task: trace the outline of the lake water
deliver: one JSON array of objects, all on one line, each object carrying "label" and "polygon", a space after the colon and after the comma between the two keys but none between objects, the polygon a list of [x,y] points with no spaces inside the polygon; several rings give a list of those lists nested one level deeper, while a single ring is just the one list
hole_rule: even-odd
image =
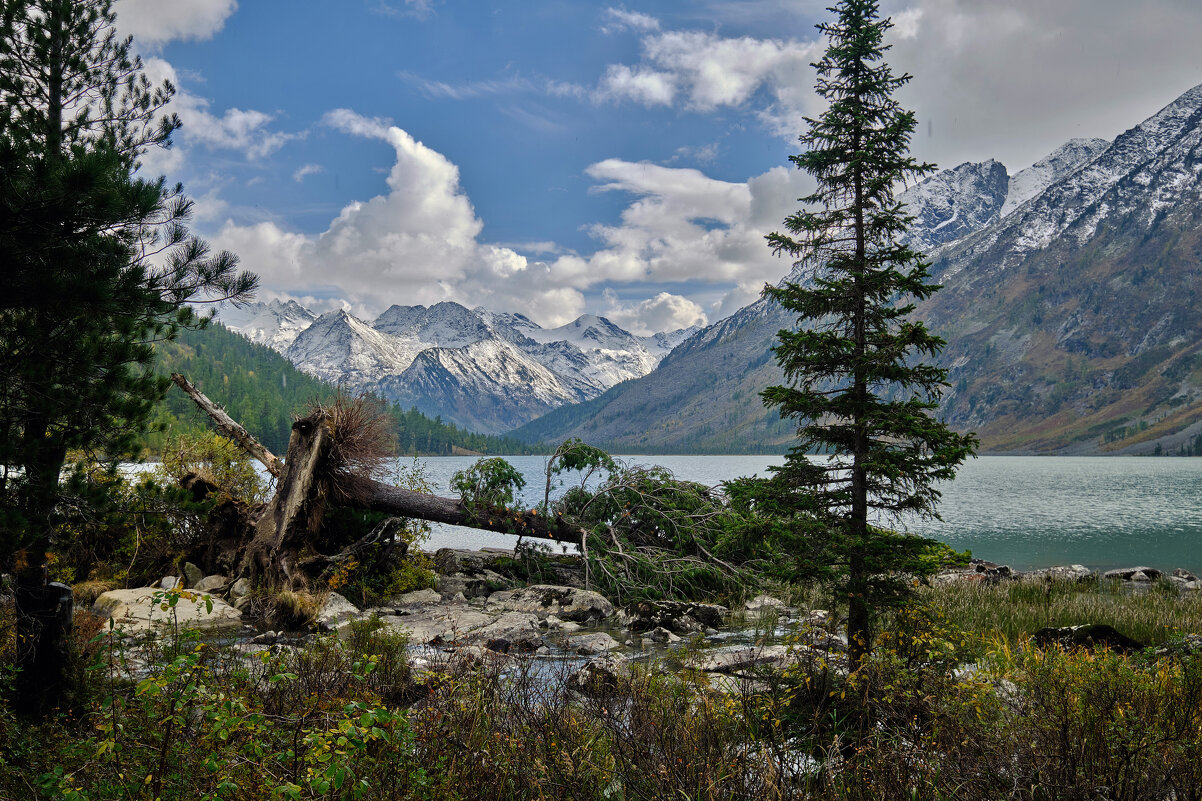
[{"label": "lake water", "polygon": [[[1141,564],[1166,569],[1183,567],[1202,574],[1202,458],[1100,457],[1031,457],[982,456],[963,465],[955,481],[942,486],[941,521],[907,521],[908,530],[936,538],[959,550],[970,549],[975,556],[1024,569],[1076,562],[1100,570]],[[620,458],[629,463],[664,465],[681,478],[714,485],[727,478],[764,473],[770,464],[780,464],[781,456],[640,456]],[[425,547],[513,547],[516,537],[441,525]],[[528,478],[522,501],[528,507],[542,501],[545,456],[516,456],[508,460]],[[475,457],[439,457],[421,459],[439,494],[450,495],[450,475],[474,463]]]}]

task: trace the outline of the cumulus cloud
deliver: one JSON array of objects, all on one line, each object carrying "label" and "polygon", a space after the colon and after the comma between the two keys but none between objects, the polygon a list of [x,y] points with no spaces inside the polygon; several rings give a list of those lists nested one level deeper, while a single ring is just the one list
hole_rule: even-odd
[{"label": "cumulus cloud", "polygon": [[688,298],[662,291],[653,297],[634,304],[622,304],[614,292],[608,290],[604,295],[610,306],[604,313],[608,319],[636,335],[643,336],[663,331],[673,331],[697,325],[704,325],[707,321],[707,316],[699,305]]},{"label": "cumulus cloud", "polygon": [[226,20],[237,8],[237,0],[172,0],[168,3],[161,0],[118,0],[114,5],[118,20],[118,25],[124,35],[132,35],[140,45],[158,45],[171,40],[201,40],[209,38],[222,29]]},{"label": "cumulus cloud", "polygon": [[[347,134],[386,141],[396,153],[383,195],[347,204],[318,237],[291,232],[271,220],[250,225],[227,221],[213,239],[216,246],[238,251],[247,267],[259,273],[269,291],[326,298],[377,311],[392,303],[427,304],[450,300],[497,309],[519,309],[544,325],[563,325],[583,312],[590,295],[596,308],[604,289],[622,284],[690,282],[709,295],[732,288],[741,298],[788,272],[788,265],[773,257],[764,244],[763,235],[779,223],[780,209],[804,192],[796,174],[779,167],[744,184],[715,180],[696,170],[610,159],[591,165],[586,171],[597,192],[615,192],[631,197],[617,224],[591,228],[599,248],[589,256],[563,252],[550,242],[513,246],[481,241],[483,224],[461,186],[458,166],[389,121],[339,109],[325,115],[325,124]],[[645,302],[623,305],[610,298],[608,313],[640,332],[681,328],[707,319],[697,299],[663,292]]]},{"label": "cumulus cloud", "polygon": [[592,95],[597,101],[629,101],[648,106],[681,106],[704,114],[725,107],[745,107],[755,102],[757,115],[773,130],[794,137],[800,116],[816,109],[810,65],[820,54],[823,44],[817,40],[806,42],[750,37],[724,37],[708,31],[661,31],[656,28],[643,28],[641,63],[608,65]]}]

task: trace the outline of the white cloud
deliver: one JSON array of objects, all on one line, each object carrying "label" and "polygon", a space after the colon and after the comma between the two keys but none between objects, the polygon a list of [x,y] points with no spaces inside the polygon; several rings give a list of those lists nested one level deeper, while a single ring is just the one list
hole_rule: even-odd
[{"label": "white cloud", "polygon": [[311,163],[307,163],[298,168],[292,175],[294,181],[299,183],[303,181],[307,176],[324,172],[324,168],[320,165]]},{"label": "white cloud", "polygon": [[622,304],[615,293],[607,291],[604,296],[610,305],[604,314],[608,319],[636,335],[643,336],[663,331],[673,331],[699,324],[704,325],[708,320],[700,305],[682,296],[662,291],[653,297],[634,304]]},{"label": "white cloud", "polygon": [[[379,310],[392,303],[427,304],[447,300],[505,310],[520,310],[547,326],[567,323],[586,309],[586,293],[596,298],[603,289],[629,282],[650,283],[692,282],[711,296],[715,286],[758,288],[788,272],[788,265],[773,257],[764,243],[763,234],[777,226],[782,213],[803,190],[797,176],[780,167],[746,183],[718,181],[696,170],[609,159],[592,165],[586,171],[598,192],[618,192],[632,196],[617,225],[593,227],[600,249],[586,256],[563,252],[550,242],[511,246],[481,241],[482,223],[462,189],[457,165],[387,121],[340,108],[325,115],[325,123],[348,134],[387,141],[396,153],[385,194],[347,205],[318,237],[289,232],[273,221],[244,226],[228,220],[214,238],[214,245],[240,253],[246,267],[259,273],[267,290],[346,301],[356,308]],[[696,299],[662,292],[647,302],[615,307],[614,315],[645,332],[683,327],[706,318]],[[547,261],[533,261],[517,251],[549,254]]]},{"label": "white cloud", "polygon": [[209,38],[222,29],[226,19],[238,8],[235,0],[130,0],[118,0],[114,5],[121,34],[134,36],[136,43],[144,45],[157,45],[172,40],[201,40]]},{"label": "white cloud", "polygon": [[606,21],[601,28],[602,32],[608,34],[628,30],[644,32],[658,30],[660,26],[659,20],[649,15],[620,8],[611,8],[605,9],[605,17]]},{"label": "white cloud", "polygon": [[743,107],[757,102],[756,114],[773,130],[791,137],[797,135],[800,116],[817,108],[810,63],[821,53],[822,43],[748,37],[726,38],[707,31],[650,31],[642,39],[642,61],[636,65],[610,64],[592,94],[596,101],[631,101],[647,106],[682,106],[705,114],[724,107]]}]

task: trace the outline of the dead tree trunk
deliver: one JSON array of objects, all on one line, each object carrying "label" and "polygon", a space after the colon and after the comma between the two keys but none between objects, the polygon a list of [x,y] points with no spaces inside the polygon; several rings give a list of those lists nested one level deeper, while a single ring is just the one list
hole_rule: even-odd
[{"label": "dead tree trunk", "polygon": [[239,561],[239,575],[263,579],[270,587],[300,589],[342,554],[323,555],[314,553],[323,516],[335,494],[339,503],[404,517],[573,544],[581,544],[583,530],[558,518],[550,519],[534,510],[500,508],[470,508],[458,499],[445,498],[380,483],[364,476],[340,475],[328,463],[332,435],[328,416],[319,411],[294,423],[286,457],[283,463],[182,376],[173,373],[172,378],[223,431],[280,479],[275,495],[257,519]]}]

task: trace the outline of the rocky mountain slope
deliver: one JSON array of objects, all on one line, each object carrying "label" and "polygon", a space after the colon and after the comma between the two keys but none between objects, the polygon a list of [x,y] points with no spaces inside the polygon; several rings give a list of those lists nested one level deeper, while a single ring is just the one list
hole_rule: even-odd
[{"label": "rocky mountain slope", "polygon": [[304,372],[331,383],[376,392],[387,399],[480,432],[498,434],[564,404],[592,399],[619,382],[645,375],[693,329],[636,337],[602,317],[587,315],[557,329],[544,329],[523,315],[468,308],[449,302],[425,306],[392,306],[370,323],[342,310],[317,316],[295,303],[274,301],[238,310],[221,310],[222,321],[252,339],[277,349]]},{"label": "rocky mountain slope", "polygon": [[[980,432],[985,450],[1041,453],[1174,452],[1202,428],[1202,313],[1198,301],[1202,262],[1202,87],[1196,88],[1114,141],[1073,140],[1029,168],[1005,179],[996,162],[961,166],[932,177],[905,194],[918,221],[911,240],[931,248],[932,271],[944,287],[916,312],[950,342],[942,360],[952,371],[944,413],[956,428]],[[563,407],[515,432],[521,438],[552,441],[575,435],[622,450],[651,452],[745,450],[786,448],[791,432],[759,405],[758,390],[781,379],[769,353],[776,330],[792,322],[760,301],[691,338],[645,378],[619,385],[585,407]],[[689,377],[709,373],[710,381],[692,381]]]}]

